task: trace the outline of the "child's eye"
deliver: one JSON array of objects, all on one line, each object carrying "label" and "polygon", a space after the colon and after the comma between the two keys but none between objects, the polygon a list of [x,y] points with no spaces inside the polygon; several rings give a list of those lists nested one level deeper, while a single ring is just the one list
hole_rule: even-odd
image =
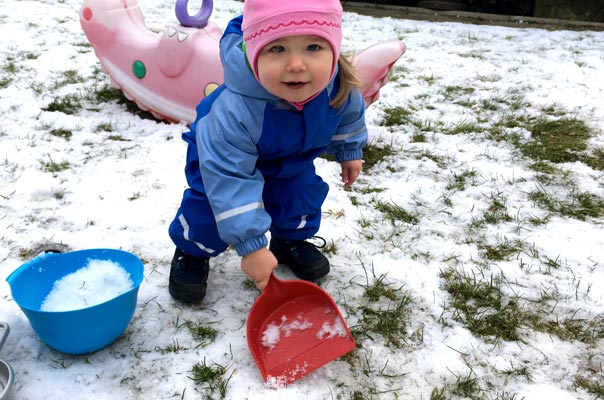
[{"label": "child's eye", "polygon": [[321,48],[322,47],[318,44],[311,44],[307,46],[307,51],[314,52],[319,51]]},{"label": "child's eye", "polygon": [[274,45],[269,48],[268,51],[272,53],[281,53],[285,51],[285,50],[284,46],[280,45]]}]

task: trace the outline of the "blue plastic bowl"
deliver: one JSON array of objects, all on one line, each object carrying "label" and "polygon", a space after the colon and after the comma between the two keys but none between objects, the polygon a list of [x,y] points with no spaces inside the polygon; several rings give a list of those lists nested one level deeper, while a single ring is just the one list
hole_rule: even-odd
[{"label": "blue plastic bowl", "polygon": [[[103,348],[115,341],[125,331],[133,316],[136,306],[138,290],[143,278],[144,267],[142,261],[134,255],[125,251],[110,249],[90,249],[65,253],[49,253],[43,254],[22,265],[7,278],[13,298],[27,317],[33,329],[42,341],[51,347],[63,353],[72,354],[87,354]],[[55,282],[66,275],[86,266],[91,259],[112,261],[118,264],[128,272],[133,283],[133,289],[103,303],[86,308],[70,311],[40,311],[41,304],[52,289]]]}]

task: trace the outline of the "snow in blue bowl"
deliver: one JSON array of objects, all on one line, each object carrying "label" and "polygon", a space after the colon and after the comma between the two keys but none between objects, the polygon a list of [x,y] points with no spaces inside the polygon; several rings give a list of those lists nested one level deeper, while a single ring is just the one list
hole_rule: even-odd
[{"label": "snow in blue bowl", "polygon": [[42,254],[19,267],[7,278],[13,298],[27,317],[34,331],[43,342],[58,351],[68,354],[87,354],[101,349],[113,343],[125,330],[133,317],[136,306],[138,290],[144,275],[144,267],[142,261],[132,253],[113,249],[88,249],[64,253],[48,253]]}]

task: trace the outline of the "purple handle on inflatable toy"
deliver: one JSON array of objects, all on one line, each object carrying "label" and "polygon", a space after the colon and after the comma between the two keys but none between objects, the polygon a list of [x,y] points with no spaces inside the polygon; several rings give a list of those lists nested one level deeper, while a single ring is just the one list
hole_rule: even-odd
[{"label": "purple handle on inflatable toy", "polygon": [[200,10],[197,14],[193,16],[189,15],[187,7],[188,3],[188,0],[177,0],[175,8],[177,18],[180,24],[187,27],[192,27],[201,29],[206,26],[209,19],[213,10],[213,0],[202,0],[202,4]]}]

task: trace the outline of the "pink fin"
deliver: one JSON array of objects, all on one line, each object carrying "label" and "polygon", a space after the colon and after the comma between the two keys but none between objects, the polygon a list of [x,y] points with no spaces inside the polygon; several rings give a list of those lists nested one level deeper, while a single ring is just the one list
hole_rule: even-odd
[{"label": "pink fin", "polygon": [[361,92],[363,96],[367,107],[379,98],[379,90],[388,82],[388,74],[391,70],[394,63],[406,52],[406,45],[400,41],[396,40],[375,44],[355,54],[352,59],[352,63],[361,82]]}]

